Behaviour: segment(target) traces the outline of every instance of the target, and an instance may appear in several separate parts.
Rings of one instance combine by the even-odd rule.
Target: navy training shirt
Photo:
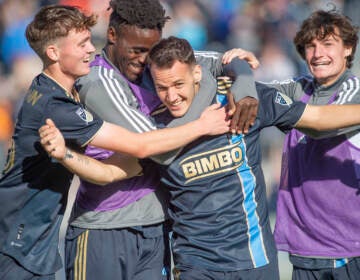
[[[270,126],[276,126],[285,131],[289,130],[297,123],[304,111],[306,105],[300,102],[294,102],[276,90],[262,92],[258,86],[259,100],[259,108],[256,122],[246,136],[226,134],[212,137],[204,137],[186,146],[172,164],[168,166],[162,166],[162,181],[167,187],[171,195],[169,213],[174,222],[173,227],[173,250],[176,267],[193,267],[207,269],[215,271],[232,271],[262,267],[275,259],[277,254],[268,216],[265,181],[261,167],[261,149],[259,137],[262,128]],[[170,118],[168,113],[157,119],[165,125]],[[216,100],[226,104],[226,96],[218,94]]]
[[[55,273],[61,266],[61,261],[58,249],[58,238],[60,225],[66,206],[68,192],[73,175],[59,163],[51,159],[43,149],[39,141],[38,129],[45,123],[46,118],[51,118],[63,134],[67,144],[75,149],[79,150],[91,140],[104,122],[86,111],[80,103],[71,98],[62,87],[49,77],[42,73],[34,79],[30,88],[24,99],[22,106],[19,112],[14,133],[8,155],[7,163],[3,172],[3,176],[0,180],[0,252],[15,258],[24,268],[41,275]]]

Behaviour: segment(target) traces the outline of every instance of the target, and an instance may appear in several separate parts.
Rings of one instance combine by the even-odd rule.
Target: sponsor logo
[[[188,157],[180,162],[180,166],[184,176],[187,179],[185,183],[186,184],[195,180],[211,176],[232,170],[236,169],[242,165],[244,161],[244,151],[239,147],[239,143],[235,143],[224,147]]]

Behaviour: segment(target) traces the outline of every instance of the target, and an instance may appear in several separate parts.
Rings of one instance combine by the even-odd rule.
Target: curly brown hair
[[[354,58],[358,41],[358,35],[357,35],[359,28],[351,23],[351,19],[341,14],[334,9],[328,11],[320,10],[316,11],[309,16],[302,24],[300,29],[297,33],[294,39],[294,43],[298,52],[304,60],[305,58],[305,48],[306,44],[310,43],[313,39],[317,39],[322,40],[329,36],[334,35],[339,36],[342,40],[345,46],[352,48],[352,52],[347,58],[347,63],[346,65],[349,69],[352,65]]]

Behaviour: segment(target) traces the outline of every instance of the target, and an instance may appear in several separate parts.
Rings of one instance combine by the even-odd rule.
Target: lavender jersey
[[[360,188],[359,184],[360,174],[360,135],[357,127],[344,130],[339,130],[330,135],[334,137],[315,139],[307,136],[295,129],[285,138],[282,166],[280,187],[277,208],[277,217],[275,229],[275,237],[278,249],[290,252],[292,254],[308,257],[341,258],[360,256]],[[312,104],[323,104],[334,103],[338,104],[359,103],[360,99],[359,84],[359,79],[352,75],[350,71],[346,71],[335,84],[328,87],[317,86],[311,78],[303,78],[276,85],[284,93],[296,99]]]

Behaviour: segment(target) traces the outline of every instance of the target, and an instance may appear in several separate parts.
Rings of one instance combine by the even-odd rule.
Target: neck
[[[47,68],[43,70],[43,73],[56,82],[59,86],[63,88],[68,96],[73,99],[79,102],[80,100],[79,96],[77,92],[74,88],[75,79],[70,78],[62,73],[59,74],[57,71],[52,71],[52,69],[51,68]]]
[[[50,67],[48,67],[44,69],[43,72],[57,83],[69,93],[71,94],[72,91],[74,86],[75,80],[73,77],[70,77],[61,72],[57,71],[57,70]]]
[[[106,44],[104,48],[104,50],[106,54],[107,59],[113,64],[115,65],[114,57],[113,52],[113,46],[115,45],[110,44]]]

